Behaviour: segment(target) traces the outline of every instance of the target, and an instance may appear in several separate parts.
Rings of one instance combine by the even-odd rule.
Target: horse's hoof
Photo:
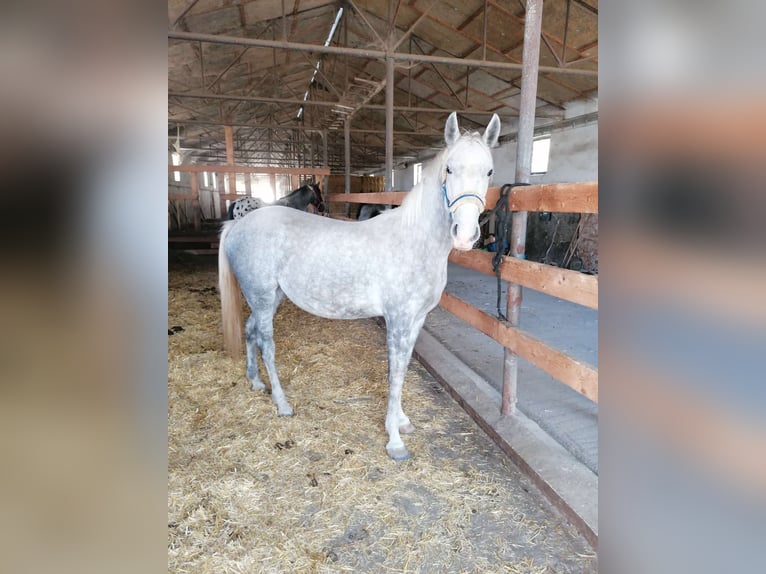
[[[266,387],[264,383],[256,381],[251,381],[251,387],[253,391],[264,391]]]
[[[413,424],[412,423],[408,423],[399,427],[399,432],[402,434],[410,434],[414,432],[415,428]]]
[[[290,408],[290,409],[282,411],[278,411],[278,416],[281,417],[289,417],[294,416],[294,412],[292,408]]]
[[[387,448],[387,453],[390,458],[398,462],[407,460],[410,458],[410,454],[404,445],[400,447],[392,448]]]

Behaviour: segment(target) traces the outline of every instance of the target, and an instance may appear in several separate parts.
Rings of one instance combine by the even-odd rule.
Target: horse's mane
[[[444,149],[424,165],[421,181],[412,188],[407,194],[400,207],[397,211],[401,212],[403,224],[407,227],[415,225],[422,217],[427,207],[424,201],[425,194],[429,193],[429,189],[441,185],[441,170],[447,154],[447,149]]]

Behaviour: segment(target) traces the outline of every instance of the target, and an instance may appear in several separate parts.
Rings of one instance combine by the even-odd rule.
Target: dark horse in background
[[[319,185],[315,183],[306,184],[295,190],[286,196],[279,199],[272,204],[268,204],[257,198],[251,197],[244,197],[231,203],[228,210],[228,220],[238,219],[245,216],[250,212],[266,205],[280,205],[297,209],[303,211],[307,211],[309,205],[313,205],[318,213],[324,213],[325,209],[325,205]]]
[[[358,221],[363,221],[377,216],[395,207],[391,205],[363,204],[360,209],[358,217]]]

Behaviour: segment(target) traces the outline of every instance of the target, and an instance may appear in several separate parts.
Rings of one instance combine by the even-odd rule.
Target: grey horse
[[[388,433],[387,454],[396,461],[410,458],[400,434],[414,432],[414,427],[401,408],[401,395],[404,378],[417,337],[428,312],[437,305],[446,284],[448,257],[451,249],[470,250],[479,236],[478,220],[493,171],[493,160],[490,148],[496,144],[500,133],[500,119],[493,115],[484,133],[460,134],[456,113],[450,114],[445,127],[446,147],[424,167],[422,181],[410,191],[400,207],[363,222],[343,221],[276,206],[262,208],[244,218],[224,224],[219,247],[219,279],[225,349],[235,355],[241,353],[242,319],[238,289],[242,292],[252,312],[245,325],[247,376],[255,390],[266,389],[258,375],[257,350],[265,365],[279,416],[294,414],[277,377],[273,336],[273,315],[284,296],[306,311],[324,318],[349,319],[383,316],[387,331],[389,394],[385,427]]]

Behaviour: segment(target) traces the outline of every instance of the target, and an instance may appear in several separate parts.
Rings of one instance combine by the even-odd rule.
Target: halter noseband
[[[478,204],[479,211],[480,213],[484,211],[485,203],[484,199],[474,193],[464,193],[450,201],[450,200],[447,194],[446,183],[446,166],[442,173],[442,184],[441,188],[446,205],[450,213],[450,217],[452,218],[455,212],[460,205],[467,202]]]

